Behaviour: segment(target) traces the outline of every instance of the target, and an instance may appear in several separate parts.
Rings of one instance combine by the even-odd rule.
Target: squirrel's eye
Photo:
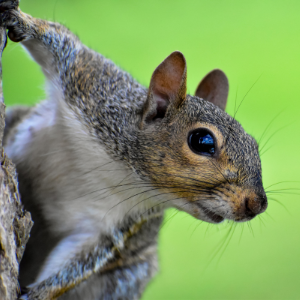
[[[214,138],[210,131],[206,129],[202,128],[203,129],[197,129],[189,133],[188,142],[189,146],[191,150],[198,154],[212,156],[215,152],[215,145]]]

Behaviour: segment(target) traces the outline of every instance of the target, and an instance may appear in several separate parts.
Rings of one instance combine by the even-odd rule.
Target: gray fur
[[[31,212],[35,224],[21,265],[20,280],[22,285],[30,285],[24,299],[51,299],[59,296],[63,299],[138,299],[148,282],[157,272],[156,244],[164,209],[174,207],[185,211],[198,219],[214,223],[227,219],[238,221],[247,221],[264,211],[267,205],[261,177],[261,167],[257,144],[253,138],[246,133],[240,124],[218,107],[203,99],[186,95],[186,67],[183,55],[178,52],[173,53],[156,69],[155,86],[167,82],[170,70],[180,65],[174,83],[170,85],[170,97],[166,99],[165,95],[158,95],[166,109],[158,118],[152,117],[157,108],[151,90],[146,89],[108,59],[82,45],[78,38],[61,25],[33,18],[17,10],[18,1],[0,1],[1,15],[1,24],[9,29],[9,37],[14,41],[20,41],[41,67],[48,80],[48,99],[10,122],[12,130],[7,130],[5,149],[17,166],[20,191],[24,205]],[[198,127],[210,130],[215,137],[218,153],[212,157],[197,155],[189,149],[187,139],[190,132]],[[226,98],[217,101],[225,108]],[[219,96],[228,94],[221,89]]]

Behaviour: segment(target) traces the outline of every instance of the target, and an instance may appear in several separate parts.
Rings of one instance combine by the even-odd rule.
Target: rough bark
[[[18,298],[19,290],[18,277],[19,267],[19,263],[22,257],[27,242],[29,237],[30,230],[33,224],[31,217],[29,212],[24,212],[20,200],[17,178],[15,167],[11,161],[5,154],[2,147],[2,142],[5,123],[5,107],[2,89],[2,62],[1,64],[2,53],[6,43],[6,29],[0,27],[0,300],[13,300]]]

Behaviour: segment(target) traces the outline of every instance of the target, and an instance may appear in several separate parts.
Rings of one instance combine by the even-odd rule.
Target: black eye
[[[212,156],[215,152],[215,143],[214,138],[210,131],[206,130],[208,129],[197,129],[193,131],[189,134],[188,141],[189,146],[191,150],[198,154]]]

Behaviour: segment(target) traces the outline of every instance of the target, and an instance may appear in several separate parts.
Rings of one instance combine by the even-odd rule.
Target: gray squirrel
[[[225,112],[228,93],[228,79],[221,70],[213,70],[200,83],[194,96],[186,95],[186,62],[183,54],[177,51],[171,54],[154,70],[148,90],[112,62],[83,45],[78,38],[62,25],[34,18],[20,11],[18,0],[0,0],[1,26],[7,27],[9,38],[15,42],[21,42],[42,69],[47,79],[48,99],[34,107],[15,107],[7,111],[4,149],[17,167],[20,193],[25,209],[31,212],[34,224],[20,267],[20,286],[27,286],[20,299],[139,299],[147,284],[157,271],[157,237],[165,209],[171,206],[186,212],[198,219],[212,223],[219,223],[226,219],[241,222],[250,220],[267,209],[267,199],[262,184],[261,165],[256,141],[244,131],[240,124]]]

